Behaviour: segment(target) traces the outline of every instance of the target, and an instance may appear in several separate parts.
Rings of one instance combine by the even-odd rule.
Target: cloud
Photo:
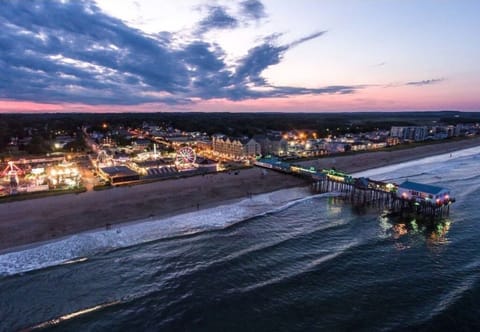
[[[128,27],[121,21],[105,15],[91,1],[62,3],[53,1],[42,2],[38,1],[33,4],[21,2],[0,2],[0,25],[2,32],[0,39],[0,66],[3,78],[0,84],[0,97],[42,101],[70,102],[135,104],[142,102],[155,101],[151,98],[142,96],[141,91],[157,89],[173,93],[182,91],[189,78],[185,65],[178,61],[167,47],[166,42],[142,34],[138,31]]]
[[[196,9],[202,12],[206,9],[207,11],[207,15],[197,23],[194,33],[197,37],[201,37],[205,33],[212,30],[223,30],[236,29],[234,28],[249,26],[252,20],[258,21],[267,16],[265,12],[265,8],[261,1],[257,0],[246,0],[241,2],[232,8],[228,8],[225,6],[215,5],[200,6]],[[234,16],[228,13],[229,9],[237,14]]]
[[[237,19],[227,13],[226,8],[221,6],[208,6],[208,15],[202,20],[198,24],[197,34],[202,34],[214,29],[232,29],[237,27],[239,23]]]
[[[259,85],[265,84],[265,79],[261,77],[261,73],[266,69],[272,65],[278,64],[280,62],[284,52],[289,48],[285,46],[276,46],[269,43],[265,43],[249,50],[247,55],[239,61],[238,65],[235,72],[234,79],[235,83],[250,82]]]
[[[280,86],[276,86],[268,83],[262,74],[268,67],[280,63],[285,52],[294,47],[303,43],[322,36],[325,32],[319,32],[304,37],[285,45],[276,45],[276,39],[281,36],[277,34],[265,37],[262,43],[252,48],[248,51],[247,55],[237,61],[234,72],[230,74],[225,68],[213,76],[209,81],[212,84],[206,84],[196,93],[204,99],[219,98],[225,98],[231,100],[240,100],[264,98],[283,97],[292,95],[323,94],[348,94],[364,87],[358,86],[330,86],[319,88],[311,88]],[[218,82],[222,84],[215,84]]]
[[[256,20],[259,20],[267,16],[265,12],[265,8],[261,1],[255,0],[245,0],[240,3],[241,13],[243,15],[248,18]]]
[[[319,88],[306,88],[300,87],[278,86],[272,86],[273,89],[271,91],[261,94],[261,97],[283,97],[287,95],[311,95],[334,94],[349,94],[353,93],[357,90],[363,87],[357,86],[330,86]]]
[[[325,34],[328,31],[318,31],[320,32],[313,33],[309,35],[299,39],[289,44],[288,48],[294,47],[305,42],[315,39]]]
[[[265,84],[265,80],[261,77],[261,73],[270,66],[280,63],[284,53],[288,50],[305,42],[319,37],[326,32],[318,32],[302,38],[301,38],[286,45],[275,46],[276,40],[279,36],[278,34],[266,37],[264,40],[263,44],[250,49],[247,55],[239,61],[235,74],[235,80],[238,82],[246,81],[257,84]]]
[[[226,65],[226,54],[220,46],[199,36],[193,40],[184,40],[181,35],[170,32],[161,32],[150,35],[128,26],[120,20],[105,14],[91,1],[20,1],[0,1],[0,74],[0,99],[49,103],[73,103],[93,105],[136,105],[155,102],[170,105],[185,105],[197,100],[221,98],[239,100],[313,94],[353,93],[362,86],[330,86],[313,89],[300,87],[275,86],[266,81],[262,74],[268,68],[281,62],[285,52],[294,47],[322,36],[325,31],[314,33],[284,45],[277,44],[278,34],[265,37],[259,44],[251,47],[245,56],[238,59],[234,65]],[[209,7],[209,14],[201,23],[203,33],[212,29],[234,27],[238,21],[227,14],[223,7]],[[252,6],[250,11],[260,13],[259,8]]]
[[[416,81],[407,82],[405,85],[416,86],[422,86],[434,84],[441,82],[445,80],[444,78],[438,78],[434,79],[430,79],[426,80]]]

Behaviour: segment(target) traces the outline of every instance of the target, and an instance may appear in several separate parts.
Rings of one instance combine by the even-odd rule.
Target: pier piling
[[[255,162],[256,166],[294,175],[310,178],[312,182],[311,186],[313,193],[337,192],[338,196],[356,206],[365,206],[374,207],[385,210],[386,209],[395,214],[413,214],[433,219],[442,218],[449,215],[451,203],[455,202],[448,189],[406,181],[402,185],[364,178],[354,178],[349,174],[333,169],[324,169],[319,171],[312,167],[308,168],[289,164],[276,158],[265,158]]]

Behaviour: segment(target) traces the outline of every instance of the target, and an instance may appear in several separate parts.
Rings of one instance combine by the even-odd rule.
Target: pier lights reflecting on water
[[[424,236],[428,244],[436,245],[449,242],[448,241],[447,235],[451,225],[452,221],[447,218],[433,221],[424,219],[393,217],[386,214],[379,216],[379,226],[387,237],[391,237],[392,239],[397,240],[407,236],[411,236],[420,235]],[[402,249],[406,249],[403,246]]]
[[[378,214],[378,223],[382,237],[390,238],[396,241],[395,246],[399,249],[405,249],[409,246],[402,242],[406,238],[420,236],[426,240],[428,244],[435,245],[447,243],[448,241],[447,235],[452,221],[448,217],[434,219],[420,215],[404,215],[391,213],[391,210],[383,209],[378,206],[367,206],[359,204],[352,204],[340,196],[333,195],[327,198],[328,203],[326,207],[328,214],[330,218],[335,218],[340,215],[345,208],[350,208],[351,213],[356,216],[361,216],[370,215],[374,218]]]

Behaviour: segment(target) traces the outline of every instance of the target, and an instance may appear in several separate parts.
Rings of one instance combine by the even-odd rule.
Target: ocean
[[[256,196],[231,204],[161,220],[149,220],[80,234],[20,251],[0,255],[0,331],[325,331],[480,331],[480,251],[479,207],[480,203],[480,147],[359,173],[373,179],[400,182],[406,179],[450,188],[457,199],[448,218],[433,224],[410,218],[401,220],[375,209],[356,208],[338,199],[335,194],[310,195],[306,189],[292,189]]]

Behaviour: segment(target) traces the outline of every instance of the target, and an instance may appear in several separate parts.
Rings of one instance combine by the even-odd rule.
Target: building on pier
[[[285,162],[280,159],[276,157],[270,157],[268,158],[262,158],[254,162],[254,165],[265,168],[272,169],[286,173],[291,173],[291,166],[289,163]]]
[[[326,177],[334,181],[335,181],[348,184],[353,184],[354,180],[352,176],[346,173],[337,170],[332,168],[333,169],[324,169],[323,168],[322,173],[326,175]]]
[[[398,186],[397,197],[404,199],[413,201],[421,203],[422,202],[434,204],[439,205],[445,205],[452,201],[449,189],[435,186],[417,183],[409,181],[406,181]]]
[[[429,185],[406,181],[399,185],[392,182],[378,181],[363,177],[359,178],[355,178],[348,174],[335,169],[324,169],[320,171],[296,165],[292,165],[281,161],[277,159],[271,159],[263,158],[254,163],[257,166],[277,170],[282,172],[300,175],[309,177],[312,181],[312,191],[318,193],[337,192],[339,197],[349,201],[356,206],[373,206],[384,209],[388,209],[392,214],[411,215],[421,217],[442,218],[449,214],[450,206],[456,200],[451,195],[449,189]]]

